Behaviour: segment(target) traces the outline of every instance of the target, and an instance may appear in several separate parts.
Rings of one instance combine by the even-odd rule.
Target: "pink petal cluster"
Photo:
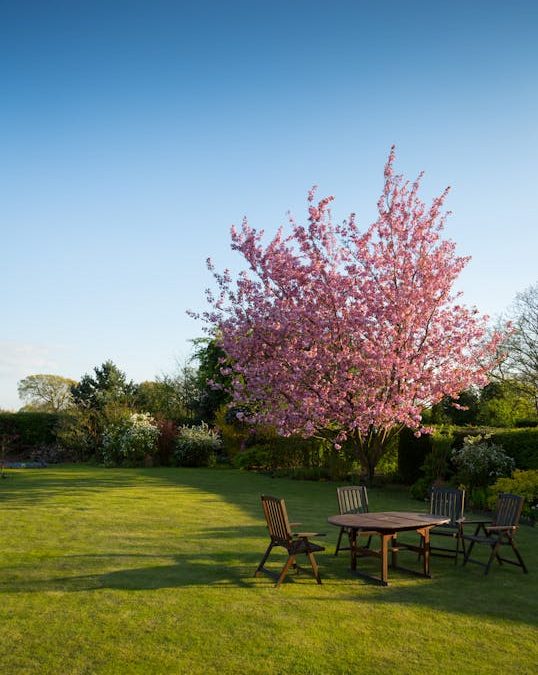
[[[203,314],[230,360],[229,371],[233,376],[233,397],[236,404],[248,404],[253,422],[274,425],[281,434],[313,435],[325,429],[335,429],[337,443],[349,436],[362,437],[404,425],[422,433],[421,411],[447,396],[455,397],[468,386],[485,384],[501,335],[487,335],[487,317],[458,304],[451,287],[469,258],[456,256],[454,242],[440,238],[447,213],[441,213],[448,189],[428,207],[417,197],[421,177],[411,184],[393,173],[394,147],[386,164],[384,189],[378,203],[378,218],[364,233],[359,230],[353,215],[341,225],[333,225],[328,207],[332,196],[315,203],[313,189],[308,196],[308,222],[306,226],[291,223],[291,233],[285,237],[281,227],[267,246],[262,243],[263,232],[257,232],[245,219],[240,230],[231,229],[232,248],[242,254],[250,268],[233,281],[228,271],[218,275],[209,262],[220,290],[218,296],[207,294],[213,310]]]

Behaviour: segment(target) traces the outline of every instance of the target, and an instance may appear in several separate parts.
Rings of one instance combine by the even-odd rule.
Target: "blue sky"
[[[459,281],[466,303],[494,316],[504,311],[518,292],[537,281],[536,184],[538,97],[538,4],[532,1],[444,2],[249,2],[75,1],[63,2],[0,2],[1,155],[0,224],[2,235],[2,329],[0,335],[0,408],[18,408],[17,381],[28,374],[48,372],[76,378],[110,357],[137,382],[171,370],[191,352],[189,340],[202,334],[201,325],[185,315],[186,309],[204,309],[204,289],[212,283],[204,261],[210,255],[219,267],[238,264],[229,251],[229,227],[247,215],[251,224],[271,232],[286,221],[287,210],[302,218],[308,187],[317,183],[322,194],[335,194],[333,213],[338,221],[354,210],[365,227],[373,219],[385,161],[391,144],[397,145],[397,169],[412,178],[424,168],[423,197],[430,198],[452,185],[447,207],[454,212],[445,231],[472,260]]]

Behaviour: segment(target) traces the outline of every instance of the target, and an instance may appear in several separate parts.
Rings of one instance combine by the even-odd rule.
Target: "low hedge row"
[[[8,451],[16,450],[31,447],[38,447],[44,445],[53,445],[56,441],[56,429],[59,418],[58,414],[53,413],[31,412],[20,412],[18,413],[0,413],[0,437],[2,437],[7,441]]]
[[[505,429],[495,428],[453,427],[453,433],[454,437],[453,448],[462,448],[464,438],[469,435],[490,434],[492,443],[502,446],[505,452],[513,458],[518,469],[538,469],[538,427]],[[406,429],[401,432],[399,440],[398,457],[398,471],[404,483],[413,483],[422,475],[420,469],[426,457],[432,450],[431,436],[425,435],[417,438],[412,431]]]

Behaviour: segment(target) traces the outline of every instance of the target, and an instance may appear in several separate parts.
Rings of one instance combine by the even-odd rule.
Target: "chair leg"
[[[510,543],[510,544],[521,566],[523,570],[527,575],[528,571],[528,570],[515,544],[511,538]]]
[[[501,543],[500,539],[499,538],[494,545],[491,546],[492,550],[486,566],[484,574],[487,575],[489,572],[492,563],[494,559],[499,557],[498,556],[499,550]]]
[[[275,543],[271,542],[268,547],[262,559],[255,572],[254,576],[258,576],[261,573],[264,566]]]
[[[307,551],[307,555],[309,559],[312,568],[313,574],[318,584],[322,584],[321,578],[319,572],[319,568],[316,560],[313,553],[311,551]]]
[[[278,588],[281,584],[286,576],[288,572],[290,567],[295,563],[295,557],[294,555],[290,555],[283,568],[279,576],[276,584],[276,588]]]
[[[475,543],[476,542],[472,541],[466,551],[464,546],[464,559],[463,566],[465,566],[470,556]]]
[[[336,558],[340,549],[341,541],[344,531],[344,530],[343,526],[340,530],[336,546],[336,549],[334,555]]]

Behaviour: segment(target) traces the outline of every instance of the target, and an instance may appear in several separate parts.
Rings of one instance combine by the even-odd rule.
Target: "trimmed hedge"
[[[402,481],[409,484],[414,483],[422,474],[421,468],[427,455],[432,452],[432,445],[430,435],[415,436],[413,431],[409,429],[404,429],[399,433],[398,452],[398,473]]]
[[[491,443],[502,446],[507,455],[513,458],[518,469],[538,469],[538,428],[494,428],[461,427],[453,428],[454,440],[452,447],[460,449],[466,436],[473,436],[486,433],[491,436]],[[427,435],[416,438],[411,430],[405,429],[400,433],[398,455],[398,471],[404,483],[412,483],[419,479],[422,475],[421,467],[426,457],[432,450],[431,436]]]
[[[59,419],[59,415],[55,413],[33,412],[20,412],[16,413],[0,413],[0,436],[15,437],[9,444],[8,451],[44,445],[53,445],[56,441],[56,427]]]
[[[492,435],[492,440],[497,444],[502,446],[507,454],[515,460],[517,469],[538,469],[538,428],[534,427],[532,428],[524,428],[504,429],[495,431]]]

